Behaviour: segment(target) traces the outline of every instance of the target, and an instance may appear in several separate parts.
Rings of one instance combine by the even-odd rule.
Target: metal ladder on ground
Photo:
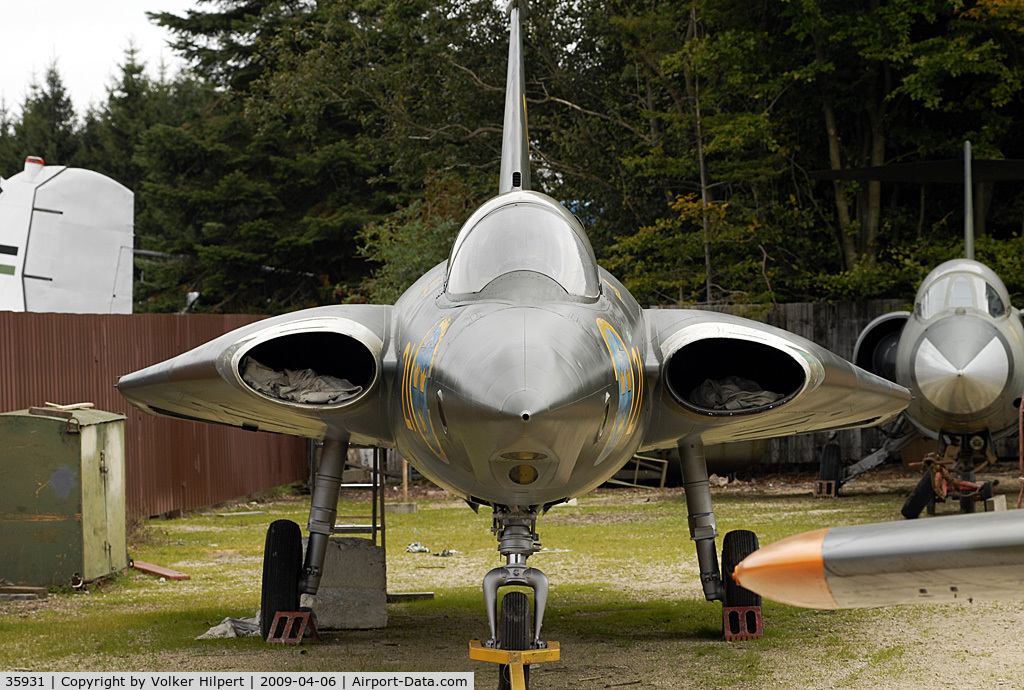
[[[635,454],[612,478],[607,479],[604,483],[637,488],[655,488],[649,485],[641,484],[641,480],[658,480],[658,488],[665,488],[669,460],[664,458],[648,455]]]
[[[384,505],[385,492],[384,449],[375,446],[373,450],[373,458],[370,470],[371,483],[343,483],[338,487],[342,490],[363,489],[371,489],[371,515],[337,515],[336,522],[332,534],[344,535],[367,534],[375,545],[379,545],[386,550],[386,523]]]

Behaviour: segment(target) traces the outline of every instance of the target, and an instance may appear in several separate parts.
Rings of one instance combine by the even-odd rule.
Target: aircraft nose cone
[[[502,310],[479,318],[462,334],[466,346],[447,352],[442,363],[446,385],[474,402],[482,414],[522,421],[524,413],[532,419],[578,398],[590,385],[599,368],[595,356],[599,354],[595,335],[578,327],[562,316],[541,310],[532,311]]]
[[[528,389],[518,389],[509,394],[501,408],[502,413],[510,417],[517,417],[526,423],[535,415],[549,406],[548,401],[537,391],[535,386]]]
[[[992,326],[976,318],[959,316],[946,319],[927,330],[919,345],[914,362],[914,376],[921,393],[931,404],[949,413],[964,415],[978,412],[995,402],[1009,381],[1010,363],[1006,345]]]
[[[596,326],[592,333],[562,315],[545,310],[520,310],[506,309],[481,316],[462,332],[458,347],[446,352],[438,367],[445,391],[448,426],[452,439],[472,458],[483,460],[524,453],[575,458],[585,440],[594,438],[600,423],[603,401],[599,399],[599,392],[613,380]]]

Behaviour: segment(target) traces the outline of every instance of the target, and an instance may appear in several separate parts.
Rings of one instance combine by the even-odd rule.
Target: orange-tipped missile
[[[736,565],[733,578],[741,586],[773,600],[801,607],[830,609],[993,599],[1020,599],[1024,594],[1024,511],[995,512],[823,529],[791,536],[757,550]]]

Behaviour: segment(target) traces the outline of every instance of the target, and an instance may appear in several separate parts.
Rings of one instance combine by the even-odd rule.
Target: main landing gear
[[[506,564],[489,571],[482,582],[490,636],[484,643],[471,643],[471,658],[499,663],[499,690],[524,690],[528,687],[529,665],[559,659],[558,643],[540,640],[549,587],[548,578],[543,572],[526,564],[527,558],[540,549],[536,531],[537,509],[531,508],[496,506],[492,529],[498,539],[498,550],[506,559]],[[309,536],[304,562],[302,558],[301,533],[298,525],[289,521],[275,521],[268,530],[264,559],[260,622],[261,634],[266,638],[278,631],[273,630],[276,613],[297,611],[301,593],[316,594],[319,587],[328,542],[336,519],[338,494],[348,442],[328,439],[324,443],[312,496],[308,526]],[[723,601],[723,629],[726,640],[759,638],[762,634],[761,597],[735,584],[731,577],[735,565],[759,546],[754,532],[732,531],[725,536],[720,571],[715,544],[717,533],[702,443],[685,441],[679,447],[691,538],[695,543],[705,599]],[[519,585],[533,590],[533,605],[523,591],[508,592],[498,605],[499,588]]]
[[[975,482],[975,472],[980,471],[996,461],[990,437],[986,431],[980,433],[959,435],[943,433],[939,435],[940,453],[927,453],[920,463],[910,463],[910,467],[924,467],[924,474],[910,494],[901,509],[901,514],[908,519],[916,519],[925,508],[929,515],[935,515],[935,502],[943,502],[951,495],[959,501],[960,513],[976,513],[978,501],[983,503],[993,496],[993,488],[998,482]]]
[[[719,571],[715,542],[717,530],[712,504],[704,449],[701,441],[684,440],[678,444],[691,538],[695,543],[702,587],[707,601],[719,600],[723,602],[723,634],[727,641],[757,639],[763,636],[761,608],[761,597],[735,583],[731,575],[737,563],[758,548],[757,536],[752,532],[743,530],[729,531],[723,541],[722,567]]]
[[[947,466],[950,462],[939,459],[935,453],[928,453],[920,463],[911,463],[911,467],[925,467],[924,474],[910,494],[901,509],[901,514],[907,519],[917,519],[922,510],[927,508],[928,514],[935,515],[935,502],[943,502],[951,495],[958,498],[961,513],[975,513],[977,501],[983,502],[993,497],[993,486],[999,481],[977,483],[973,471],[962,471],[957,479]]]
[[[296,523],[285,520],[274,521],[268,529],[264,554],[260,617],[260,630],[263,638],[278,641],[301,641],[288,639],[288,631],[279,628],[288,625],[291,619],[278,617],[278,613],[299,613],[299,600],[302,593],[315,595],[319,587],[329,538],[333,532],[337,514],[338,494],[348,447],[347,441],[327,439],[323,443],[322,453],[313,489],[308,527],[309,533],[304,564],[302,559],[301,531]]]

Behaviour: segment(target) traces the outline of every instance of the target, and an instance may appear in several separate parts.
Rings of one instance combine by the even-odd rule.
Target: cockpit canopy
[[[960,308],[980,311],[994,317],[1001,317],[1007,314],[1009,307],[1009,296],[1004,284],[992,270],[981,263],[964,259],[945,262],[932,271],[922,284],[915,302],[915,311],[920,318],[927,320],[943,312]]]
[[[460,231],[449,257],[446,290],[448,294],[464,297],[480,292],[498,277],[517,271],[527,271],[541,274],[555,281],[572,297],[597,298],[601,292],[595,256],[591,245],[579,221],[559,203],[540,193],[529,191],[504,193],[489,201],[474,213]]]

